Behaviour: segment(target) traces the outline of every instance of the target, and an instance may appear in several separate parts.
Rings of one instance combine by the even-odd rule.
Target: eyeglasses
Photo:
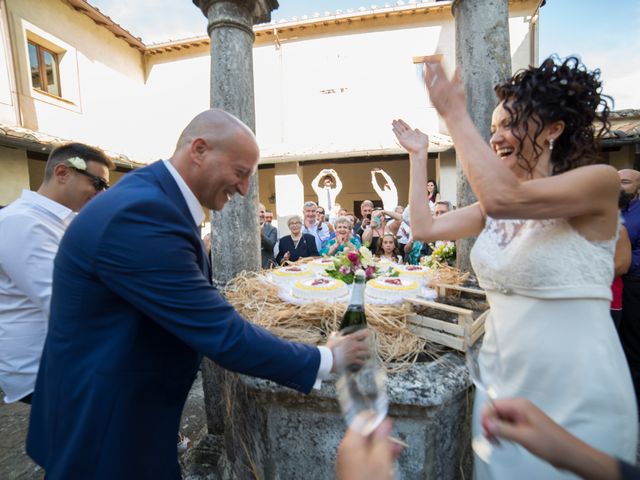
[[[298,221],[294,221],[296,222],[291,222],[290,221],[289,226],[296,225],[301,225],[302,223]]]
[[[84,170],[79,169],[75,167],[71,166],[70,168],[81,174],[90,178],[92,184],[96,192],[104,191],[108,189],[110,186],[106,180],[99,176],[94,175]]]

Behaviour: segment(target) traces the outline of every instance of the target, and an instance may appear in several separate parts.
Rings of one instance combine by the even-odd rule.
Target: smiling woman
[[[596,165],[595,135],[607,129],[608,99],[602,93],[598,70],[590,71],[575,58],[548,58],[538,67],[525,69],[495,89],[500,103],[494,112],[490,146],[485,143],[467,113],[464,91],[459,75],[450,81],[439,63],[427,65],[425,81],[432,103],[447,124],[464,170],[479,202],[432,219],[424,187],[427,179],[428,136],[397,119],[392,126],[401,145],[409,151],[411,166],[411,225],[414,238],[422,241],[478,236],[471,253],[471,262],[492,309],[479,359],[481,377],[494,387],[496,397],[526,396],[583,441],[627,461],[634,461],[637,438],[637,410],[628,366],[609,315],[614,250],[618,231],[618,193],[620,185],[616,171],[607,165]],[[525,470],[530,478],[560,479],[565,477],[552,467],[529,454],[510,449],[493,454],[487,464],[476,456],[475,473],[479,479],[511,479]],[[473,438],[482,434],[478,417],[487,395],[477,389],[474,409]],[[610,392],[616,392],[616,406],[611,409]],[[594,120],[602,127],[595,133]],[[571,377],[556,373],[571,371]]]

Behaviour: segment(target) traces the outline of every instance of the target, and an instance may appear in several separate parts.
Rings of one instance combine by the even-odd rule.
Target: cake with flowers
[[[394,269],[397,274],[402,278],[414,280],[420,284],[426,275],[430,274],[430,270],[428,267],[421,265],[397,265]]]
[[[398,277],[379,277],[369,281],[366,285],[366,294],[373,298],[381,300],[386,300],[390,302],[401,300],[406,297],[417,296],[420,292],[419,284],[414,280]]]
[[[340,280],[328,278],[312,278],[314,279],[299,280],[294,283],[292,289],[292,295],[297,298],[309,300],[328,301],[334,301],[337,299],[343,299],[348,300],[348,289],[346,284]]]
[[[291,266],[282,267],[277,269],[271,270],[270,274],[273,282],[279,285],[289,285],[295,281],[311,277],[313,273],[308,266],[302,265],[289,265]]]
[[[319,272],[324,272],[328,268],[334,265],[334,257],[322,257],[313,260],[308,264],[312,271]]]

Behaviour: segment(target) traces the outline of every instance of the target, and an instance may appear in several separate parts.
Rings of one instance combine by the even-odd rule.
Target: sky
[[[540,61],[553,53],[563,56],[577,54],[590,69],[600,68],[604,85],[604,92],[614,97],[616,110],[631,108],[640,109],[640,0],[548,0],[540,13]],[[147,44],[198,36],[206,35],[206,18],[190,0],[89,0],[89,2]],[[279,8],[272,13],[272,21],[277,21],[305,15],[312,16],[314,12],[324,13],[363,7],[393,5],[394,1],[356,0],[279,0]]]

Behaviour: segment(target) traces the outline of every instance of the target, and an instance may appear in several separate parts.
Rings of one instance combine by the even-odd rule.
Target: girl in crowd
[[[402,146],[409,151],[411,170],[410,200],[413,237],[427,241],[478,236],[471,254],[472,265],[492,307],[479,359],[482,381],[492,387],[498,397],[525,396],[581,441],[628,462],[635,459],[637,436],[637,415],[634,392],[627,364],[609,314],[614,251],[617,238],[619,177],[611,166],[598,164],[594,124],[600,125],[598,135],[607,129],[609,108],[602,94],[598,70],[591,72],[574,57],[561,62],[550,57],[538,68],[526,68],[495,88],[499,102],[493,113],[490,144],[486,144],[467,113],[463,87],[458,74],[450,81],[439,62],[427,64],[425,80],[431,101],[447,125],[466,176],[479,202],[435,218],[430,214],[425,189],[429,137],[398,119],[392,126]],[[488,464],[475,457],[475,472],[478,479],[511,479],[520,477],[552,479],[567,478],[564,474],[530,454],[517,449],[495,447]],[[480,411],[487,399],[479,388],[476,392],[472,430],[474,437],[481,434]]]
[[[319,255],[314,236],[309,234],[303,234],[301,230],[302,224],[302,218],[298,215],[293,215],[288,219],[287,224],[290,231],[290,235],[283,236],[279,241],[278,246],[278,253],[276,257],[276,263],[279,265],[286,261],[294,262],[301,258]]]
[[[395,263],[402,263],[402,256],[399,249],[396,237],[393,233],[387,232],[383,234],[381,242],[379,242],[378,248],[375,254],[381,259],[385,259],[391,261]]]
[[[427,183],[427,196],[429,204],[429,207],[432,213],[434,212],[436,204],[441,200],[441,196],[438,190],[437,184],[436,184],[435,180],[431,179]]]

